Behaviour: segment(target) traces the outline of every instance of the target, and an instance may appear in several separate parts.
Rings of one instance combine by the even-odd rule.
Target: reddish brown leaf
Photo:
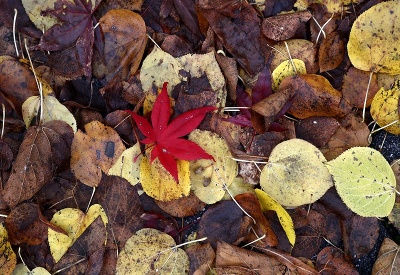
[[[295,35],[296,31],[299,27],[310,19],[312,15],[309,11],[300,11],[300,12],[278,15],[266,18],[263,19],[262,26],[262,30],[264,35],[269,38],[273,40],[278,41],[285,40],[291,38]]]
[[[260,28],[260,21],[254,8],[247,2],[233,0],[227,1],[222,1],[200,0],[199,5],[200,10],[209,23],[212,29],[223,43],[225,48],[232,54],[237,61],[246,71],[249,75],[254,76],[261,71],[265,64],[265,54],[263,54],[261,49]]]
[[[203,203],[197,196],[196,197],[192,191],[189,196],[180,198],[170,201],[166,202],[155,200],[155,202],[162,210],[171,215],[175,217],[184,217],[193,216],[203,210],[207,203]]]
[[[320,72],[325,72],[337,68],[343,60],[345,53],[345,46],[343,40],[338,32],[333,32],[328,34],[324,40],[323,40],[319,49],[319,60]]]
[[[51,121],[40,126],[31,126],[27,131],[24,140],[21,145],[17,156],[12,168],[12,172],[3,191],[3,198],[11,208],[15,207],[19,202],[29,199],[45,184],[50,181],[56,168],[65,160],[69,159],[70,153],[70,148],[73,136],[73,130],[67,123],[60,121]]]
[[[341,250],[337,248],[333,247],[326,247],[319,252],[317,257],[316,266],[319,271],[321,275],[340,275],[342,274],[357,275],[359,274],[355,267],[349,262],[345,258],[345,256]]]
[[[330,139],[340,125],[338,121],[334,118],[330,117],[310,117],[299,121],[295,124],[296,130],[296,137],[303,139],[313,144],[317,147],[321,147],[325,145]]]
[[[188,254],[190,262],[190,268],[189,273],[192,274],[206,274],[209,270],[213,263],[215,258],[215,253],[210,244],[208,243],[206,244],[198,244],[191,246],[190,246],[184,251]]]

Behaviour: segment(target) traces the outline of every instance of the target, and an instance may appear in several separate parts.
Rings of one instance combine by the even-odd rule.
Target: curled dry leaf
[[[312,14],[308,11],[299,11],[301,12],[283,14],[270,17],[263,19],[262,26],[262,32],[266,37],[276,41],[280,41],[292,38],[295,34],[298,28],[312,17]]]
[[[70,155],[70,149],[73,136],[73,130],[67,123],[60,121],[51,121],[40,126],[36,126],[28,128],[23,141],[19,149],[18,154],[12,168],[11,174],[3,191],[3,197],[7,204],[12,208],[16,206],[19,202],[29,199],[49,181],[50,181],[56,168],[64,161],[68,159]]]
[[[145,23],[141,16],[138,14],[129,10],[121,9],[112,9],[105,14],[99,21],[102,30],[104,34],[104,64],[100,67],[102,70],[95,73],[96,77],[101,78],[105,76],[107,81],[109,81],[117,75],[123,80],[136,72],[138,68],[142,58],[147,40]],[[99,66],[95,66],[94,68],[99,68]]]
[[[71,148],[71,169],[76,178],[86,185],[94,187],[99,185],[102,175],[102,170],[105,174],[118,159],[120,155],[124,152],[125,148],[119,136],[114,129],[104,125],[98,121],[93,121],[86,124],[85,127],[86,134],[79,130],[77,132],[74,137]]]
[[[371,274],[375,275],[382,274],[396,274],[399,272],[400,264],[400,256],[399,258],[400,247],[392,240],[388,238],[385,238],[380,248],[377,259],[373,266]]]
[[[118,258],[116,274],[146,274],[159,272],[163,274],[187,274],[189,269],[189,260],[185,251],[180,248],[173,248],[176,244],[172,237],[155,229],[146,228],[138,231],[128,239]]]
[[[8,234],[6,229],[2,223],[0,226],[0,238],[1,242],[0,249],[0,260],[1,262],[0,273],[3,274],[7,275],[12,274],[17,262],[16,255],[12,249],[10,242],[8,240]]]

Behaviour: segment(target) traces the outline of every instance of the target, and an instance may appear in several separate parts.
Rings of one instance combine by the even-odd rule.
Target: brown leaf
[[[17,156],[12,168],[12,172],[3,191],[3,197],[7,204],[12,208],[16,206],[19,202],[29,199],[47,183],[52,177],[55,170],[63,161],[68,159],[70,155],[70,148],[73,135],[73,130],[67,123],[60,121],[51,121],[39,126],[33,126],[28,129],[21,145]]]
[[[309,20],[312,16],[309,11],[300,11],[300,12],[284,14],[274,16],[263,19],[262,26],[262,30],[264,35],[270,39],[277,41],[285,40],[291,38],[295,35],[297,29],[303,24]]]
[[[121,110],[117,110],[115,111],[107,114],[107,115],[104,120],[105,124],[110,127],[114,129],[121,137],[121,138],[125,143],[133,145],[137,141],[134,139],[134,135],[132,135],[133,131],[132,123],[131,122],[130,117],[125,111]]]
[[[298,118],[302,119],[313,116],[343,116],[351,110],[351,106],[341,106],[341,94],[333,88],[327,79],[319,75],[308,74],[306,75],[298,75],[285,78],[280,85],[278,91],[286,89],[289,87],[297,92],[292,104],[288,112]]]
[[[321,44],[319,50],[319,60],[320,72],[325,72],[337,68],[343,60],[345,52],[345,45],[343,40],[338,32],[333,32],[328,34]]]
[[[38,205],[33,203],[23,203],[14,208],[11,212],[7,217],[5,221],[5,225],[9,234],[9,242],[15,245],[19,245],[25,243],[29,245],[37,245],[43,242],[47,239],[47,233],[49,227],[58,232],[66,234],[61,228],[59,228],[48,221],[46,219],[41,213]]]
[[[359,274],[356,268],[349,262],[345,258],[345,256],[341,250],[337,248],[333,247],[326,247],[318,253],[316,264],[317,269],[320,271],[319,274],[324,275],[339,275],[344,274],[353,275],[357,275]]]
[[[248,234],[248,229],[253,223],[251,219],[244,215],[241,209],[232,201],[222,201],[217,204],[209,207],[199,222],[198,234],[198,238],[207,237],[207,241],[214,247],[216,247],[218,241],[223,241],[228,243],[237,244],[241,242]]]
[[[93,121],[85,125],[86,134],[79,130],[76,132],[71,148],[71,169],[77,179],[83,183],[90,186],[98,186],[102,177],[102,171],[106,173],[117,160],[125,149],[125,147],[115,130],[97,121]]]
[[[350,103],[353,106],[359,108],[363,108],[367,89],[370,76],[370,72],[362,71],[355,68],[352,66],[344,76],[343,81],[342,91],[343,95],[343,99]],[[371,82],[370,83],[366,103],[366,107],[369,107],[375,95],[379,91],[378,85],[377,74],[372,74]]]
[[[262,212],[260,204],[255,194],[251,193],[238,194],[240,195],[235,196],[235,200],[240,204],[242,208],[246,210],[246,212],[256,220],[256,223],[253,228],[256,234],[250,234],[244,242],[249,243],[255,240],[261,236],[265,235],[266,237],[256,242],[257,246],[264,247],[276,247],[278,243],[278,240],[270,225],[268,221]]]
[[[190,262],[190,268],[189,273],[195,275],[206,274],[210,269],[210,265],[211,267],[213,263],[215,258],[215,253],[210,244],[208,243],[206,244],[199,244],[193,245],[188,247],[185,251],[188,254]]]
[[[197,196],[195,196],[193,192],[190,192],[189,196],[180,198],[170,201],[166,202],[155,200],[155,203],[164,211],[172,216],[177,217],[185,217],[192,216],[198,213],[203,210],[207,203],[203,203]]]
[[[330,139],[324,146],[320,147],[321,152],[323,153],[325,157],[328,161],[333,159],[340,155],[344,151],[352,147],[359,146],[369,146],[368,136],[370,132],[367,125],[359,118],[350,113],[344,119],[340,121],[340,125]]]
[[[237,61],[246,71],[249,75],[254,76],[264,68],[265,62],[264,54],[262,53],[260,43],[260,21],[254,8],[247,2],[233,0],[227,1],[223,1],[199,0],[199,6],[200,10],[209,23],[212,29],[222,42],[224,46],[233,56]]]
[[[107,81],[110,81],[112,78],[117,77],[124,80],[130,75],[134,74],[137,70],[141,61],[147,40],[145,23],[140,15],[129,10],[119,9],[114,9],[109,11],[101,18],[99,22],[104,35],[104,57],[105,61],[102,67],[101,66],[102,71],[97,71],[96,77],[101,78],[105,76]]]
[[[2,57],[7,58],[0,63],[0,92],[2,96],[6,99],[18,114],[22,118],[22,105],[25,101],[29,97],[38,95],[38,90],[36,82],[32,72],[28,67],[24,65],[20,62],[10,57]]]
[[[13,154],[9,145],[2,140],[0,140],[0,170],[3,171],[8,170],[11,166],[13,158]]]
[[[377,259],[373,266],[371,274],[375,275],[380,274],[397,274],[400,266],[400,260],[399,253],[400,247],[392,240],[388,238],[385,238],[380,248]]]
[[[330,117],[310,117],[299,121],[295,124],[296,130],[296,137],[307,141],[313,144],[318,148],[324,146],[330,139],[340,125],[338,121],[334,118]]]

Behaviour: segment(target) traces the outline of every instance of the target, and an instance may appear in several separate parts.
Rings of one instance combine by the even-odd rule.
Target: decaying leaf
[[[261,206],[261,210],[264,212],[268,210],[272,210],[275,211],[279,219],[279,221],[281,225],[284,230],[289,241],[292,246],[295,244],[296,237],[293,222],[290,216],[286,210],[276,201],[273,198],[263,191],[259,189],[255,189],[255,192],[258,198],[259,202]]]
[[[200,145],[207,152],[214,157],[215,161],[211,160],[203,159],[191,162],[190,169],[191,188],[200,200],[208,204],[212,204],[222,199],[226,191],[225,188],[229,187],[237,175],[237,162],[231,159],[231,154],[229,148],[224,139],[223,139],[216,134],[208,131],[196,130],[190,133],[189,138],[192,141]]]
[[[276,68],[272,73],[273,85],[272,89],[275,91],[278,89],[280,84],[283,80],[285,78],[289,76],[293,76],[299,74],[306,74],[306,70],[305,63],[301,60],[297,59],[294,59],[290,60],[286,60],[279,64]]]
[[[289,207],[295,207],[306,204],[312,203],[319,199],[333,184],[330,173],[324,164],[326,160],[320,151],[312,144],[300,139],[292,139],[278,144],[272,151],[268,162],[263,169],[260,178],[260,182],[262,189],[280,204]]]
[[[321,275],[338,274],[354,275],[358,275],[359,273],[355,267],[348,261],[347,262],[346,257],[342,250],[338,248],[329,246],[330,247],[326,247],[319,252],[317,257],[317,261],[316,265]]]
[[[39,30],[46,30],[53,26],[54,25],[59,22],[57,19],[51,16],[45,16],[41,14],[43,10],[49,9],[54,7],[55,0],[23,0],[21,1],[27,14],[31,20]]]
[[[349,149],[333,160],[328,162],[327,166],[333,178],[336,189],[343,201],[352,211],[363,217],[385,217],[389,215],[393,207],[395,200],[395,194],[396,181],[395,176],[390,166],[382,155],[374,149],[367,147],[354,147]]]
[[[149,196],[161,201],[168,201],[179,198],[183,196],[188,196],[190,191],[190,177],[189,162],[184,160],[176,160],[177,170],[177,175],[178,181],[165,169],[158,159],[156,159],[151,163],[147,157],[143,157],[140,164],[140,179],[143,189]]]
[[[102,171],[106,173],[114,164],[125,150],[125,148],[118,134],[110,127],[104,125],[98,121],[93,121],[85,125],[86,134],[79,130],[77,132],[74,137],[71,148],[71,169],[77,179],[78,179],[83,183],[90,186],[97,186],[101,179]]]
[[[397,17],[400,12],[400,7],[396,1],[390,1],[377,4],[358,16],[353,25],[350,34],[347,46],[349,57],[353,66],[360,70],[385,73],[396,74],[400,74],[400,62],[399,53],[400,49],[397,45],[397,41],[400,34],[400,27],[397,21]]]
[[[189,260],[185,251],[180,248],[173,248],[176,244],[172,237],[155,229],[146,228],[138,231],[130,238],[126,242],[125,246],[120,253],[118,258],[116,274],[143,274],[159,272],[163,274],[177,274],[175,275],[187,274],[189,269]]]
[[[328,71],[334,69],[339,66],[343,59],[345,54],[345,45],[343,40],[340,36],[338,32],[330,32],[327,36],[322,42],[319,51],[319,60],[320,72]]]
[[[370,110],[372,118],[377,122],[379,126],[384,127],[385,130],[393,134],[400,135],[400,116],[399,107],[400,87],[400,83],[398,80],[392,89],[386,90],[382,88],[377,92],[372,101]],[[386,126],[390,124],[390,126]]]
[[[113,175],[121,177],[129,181],[133,186],[137,184],[140,179],[139,174],[140,176],[140,164],[142,156],[139,143],[136,143],[135,145],[127,149],[120,155],[118,159],[114,164],[108,171],[108,175]]]
[[[388,238],[385,238],[380,248],[377,259],[373,266],[371,274],[375,275],[382,274],[398,274],[400,266],[400,257],[399,253],[400,251],[400,247],[392,240]]]
[[[215,253],[210,244],[206,243],[207,244],[197,244],[190,246],[187,248],[185,250],[189,258],[190,262],[190,268],[189,273],[192,274],[206,274],[209,270],[213,263],[215,258]]]
[[[100,216],[105,226],[107,225],[108,219],[103,209],[100,205],[96,204],[91,206],[85,215],[81,210],[72,208],[66,208],[59,211],[53,215],[51,222],[64,230],[68,235],[61,233],[55,231],[49,228],[48,233],[48,237],[50,249],[52,255],[55,262],[58,262],[61,258],[73,244],[91,224],[94,221]],[[102,240],[96,240],[105,244],[106,239]]]
[[[6,229],[2,223],[0,226],[0,236],[1,240],[0,253],[0,259],[1,263],[0,270],[1,273],[7,275],[12,274],[17,262],[16,255],[12,249],[11,245],[8,240],[8,234]]]
[[[61,163],[69,158],[70,154],[70,148],[73,136],[73,130],[67,123],[60,121],[51,121],[40,126],[33,126],[28,128],[23,141],[19,149],[18,154],[12,168],[12,172],[3,191],[3,197],[7,204],[12,208],[16,206],[19,202],[29,199],[45,185],[52,177],[55,170]]]

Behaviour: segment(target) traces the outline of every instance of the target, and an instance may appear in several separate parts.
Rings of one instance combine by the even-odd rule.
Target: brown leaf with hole
[[[187,254],[189,258],[190,266],[189,274],[198,275],[202,274],[206,274],[207,272],[213,264],[215,257],[215,253],[213,249],[209,243],[205,244],[196,244],[188,247],[185,251]]]
[[[278,243],[278,240],[269,223],[262,211],[259,201],[256,196],[252,193],[244,193],[236,196],[235,195],[235,199],[247,213],[255,219],[257,223],[253,227],[256,234],[251,234],[246,238],[245,242],[249,243],[255,240],[259,237],[265,235],[264,238],[256,242],[257,246],[264,247],[276,247]]]
[[[16,60],[14,58],[3,56],[0,60],[0,93],[10,104],[18,114],[22,118],[22,105],[25,101],[29,97],[38,95],[38,90],[36,82],[34,76],[32,72],[27,66]]]
[[[101,180],[102,176],[102,170],[105,174],[118,159],[125,149],[125,148],[119,136],[115,130],[97,121],[93,121],[85,125],[86,134],[79,130],[76,133],[71,148],[71,169],[77,179],[88,186],[97,187]]]
[[[264,35],[268,38],[276,41],[280,41],[288,39],[293,37],[302,24],[306,23],[313,15],[308,11],[299,11],[301,12],[283,14],[270,17],[263,19],[262,26],[262,31]]]
[[[166,202],[155,200],[155,202],[162,210],[171,215],[175,217],[184,217],[193,216],[203,210],[207,203],[202,202],[191,190],[189,196],[182,197],[171,201]]]
[[[333,159],[340,155],[344,151],[352,147],[361,146],[369,146],[368,135],[369,137],[370,131],[366,123],[362,122],[361,118],[357,117],[350,113],[340,121],[340,125],[327,143],[323,146],[319,148],[325,157],[328,161]]]
[[[302,119],[313,116],[330,116],[332,117],[337,116],[341,117],[350,112],[352,108],[348,105],[341,105],[341,93],[334,89],[327,79],[320,75],[308,74],[304,75],[298,75],[285,78],[280,85],[278,91],[289,88],[294,89],[297,93],[289,110],[288,113],[298,118]]]
[[[357,270],[351,263],[346,260],[346,256],[343,253],[339,248],[329,246],[321,250],[318,254],[316,262],[316,266],[319,271],[319,274],[324,275],[341,275],[339,274],[357,275],[359,274]]]
[[[378,253],[377,259],[373,266],[371,274],[375,275],[380,274],[397,274],[399,270],[400,264],[400,256],[399,258],[400,247],[392,240],[388,238],[385,238],[382,243],[380,249]]]
[[[261,31],[260,26],[260,22],[256,11],[250,3],[242,1],[231,0],[227,1],[222,1],[200,0],[198,3],[199,10],[209,23],[211,28],[222,42],[224,47],[227,49],[250,76],[254,76],[263,69],[265,62],[265,54],[262,52],[260,35]]]
[[[33,203],[23,203],[14,208],[11,212],[7,217],[5,221],[5,225],[7,230],[9,234],[9,241],[14,245],[26,244],[31,245],[37,245],[43,242],[47,239],[47,233],[49,227],[58,232],[62,233],[67,234],[64,230],[49,222],[42,214],[40,210],[38,205]]]
[[[367,101],[366,102],[366,107],[369,107],[375,95],[379,91],[377,76],[376,74],[372,74],[372,77],[370,82],[369,89],[368,88],[368,84],[371,73],[364,71],[351,67],[348,71],[344,76],[342,89],[343,99],[350,103],[350,105],[359,108],[363,108],[366,94],[367,90],[368,89]]]
[[[321,44],[319,50],[319,60],[320,72],[325,72],[337,68],[343,60],[345,53],[345,45],[343,40],[338,32],[333,32],[328,34]]]
[[[109,11],[101,18],[99,22],[104,35],[104,56],[105,62],[100,66],[94,66],[95,71],[97,67],[103,69],[96,72],[96,76],[99,78],[105,77],[107,81],[109,81],[116,76],[124,80],[130,75],[134,74],[137,70],[141,61],[147,41],[145,22],[140,15],[129,10],[121,9],[114,9]],[[99,57],[99,62],[102,62]]]
[[[336,119],[332,117],[311,117],[298,121],[295,125],[296,133],[296,137],[307,141],[319,148],[325,145],[330,139],[340,125]]]
[[[69,158],[71,142],[73,137],[73,130],[67,123],[60,121],[51,121],[39,126],[33,126],[28,128],[12,168],[12,172],[3,191],[3,197],[5,201],[11,208],[15,207],[18,203],[30,198],[44,186],[52,177],[55,170],[61,163]]]

